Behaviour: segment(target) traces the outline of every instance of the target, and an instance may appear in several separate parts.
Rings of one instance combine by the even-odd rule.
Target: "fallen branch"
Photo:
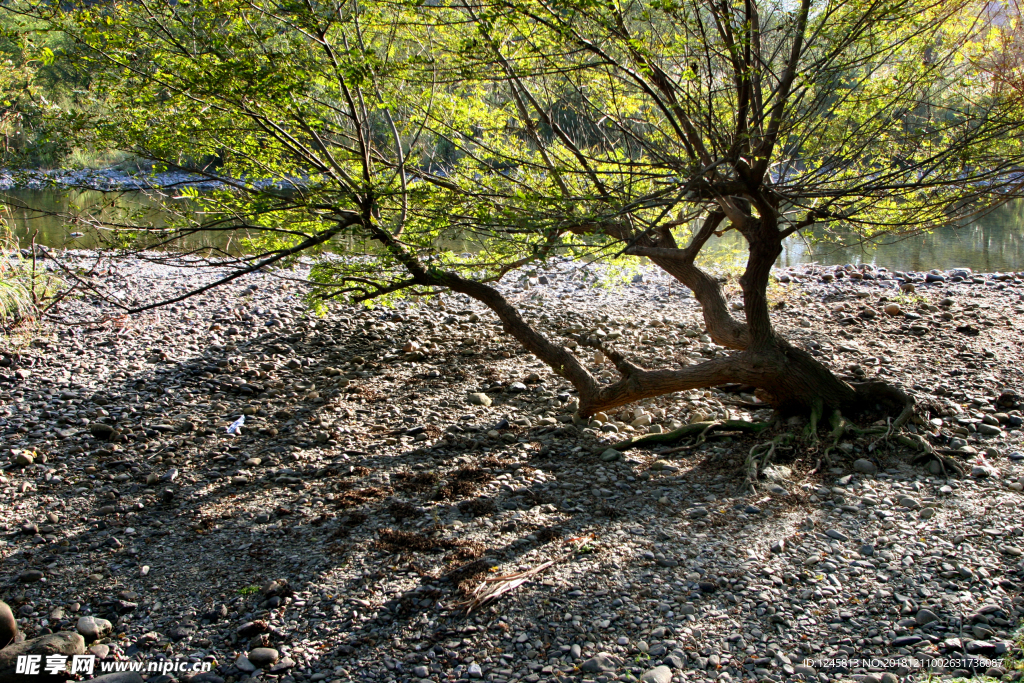
[[[561,557],[550,560],[528,570],[491,578],[487,578],[470,593],[470,597],[466,600],[455,604],[455,608],[465,608],[467,615],[519,587],[533,577],[560,561],[570,556],[565,555]]]

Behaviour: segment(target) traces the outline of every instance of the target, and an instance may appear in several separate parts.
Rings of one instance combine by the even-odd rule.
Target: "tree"
[[[224,182],[225,190],[191,197],[204,206],[202,214],[184,215],[173,231],[143,231],[164,243],[204,230],[247,231],[252,249],[221,282],[306,252],[323,255],[312,273],[322,295],[362,301],[448,290],[465,294],[490,307],[517,341],[577,387],[582,416],[661,394],[734,381],[758,387],[780,411],[810,413],[812,434],[821,417],[875,410],[906,410],[912,401],[898,388],[879,383],[848,384],[776,333],[766,292],[784,238],[814,228],[906,233],[949,223],[1004,201],[1020,188],[1022,129],[1011,104],[965,54],[985,26],[985,14],[967,1],[801,0],[799,4],[766,1],[664,0],[625,3],[582,0],[489,0],[483,3],[286,3],[231,0],[172,2],[139,1],[64,9],[48,4],[21,8],[63,30],[81,47],[99,94],[113,106],[100,132],[111,145],[164,165],[188,168]],[[733,353],[695,366],[669,369],[642,368],[614,349],[604,348],[622,378],[602,386],[571,350],[535,330],[492,284],[518,267],[563,254],[648,259],[695,292],[712,339]],[[714,234],[733,230],[743,236],[749,250],[742,285],[744,320],[733,318],[719,283],[695,261]],[[371,259],[323,256],[324,244],[342,234],[379,244]],[[450,233],[468,234],[480,248],[475,257],[446,252],[439,239]],[[211,155],[223,162],[215,171],[189,161]]]

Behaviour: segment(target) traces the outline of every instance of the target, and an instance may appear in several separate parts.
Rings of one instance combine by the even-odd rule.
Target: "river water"
[[[1001,207],[975,222],[959,228],[948,227],[902,239],[882,238],[873,244],[860,244],[851,239],[813,242],[798,236],[787,239],[777,265],[783,267],[812,263],[827,265],[867,263],[895,270],[923,270],[967,267],[979,272],[1024,271],[1024,199]],[[133,220],[149,221],[159,228],[166,218],[157,201],[142,192],[105,193],[97,191],[46,190],[11,190],[2,194],[8,205],[5,216],[24,247],[32,241],[53,248],[92,248],[109,242],[111,235],[80,224],[69,224],[61,215],[73,210],[92,212],[112,220],[121,220],[130,215]],[[188,248],[219,248],[236,254],[243,248],[237,235],[230,237],[223,233],[202,233],[189,238]],[[710,246],[720,260],[739,266],[745,256],[741,239],[736,233],[729,233]]]

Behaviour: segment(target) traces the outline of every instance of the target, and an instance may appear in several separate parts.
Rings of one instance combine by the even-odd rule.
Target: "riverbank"
[[[777,328],[849,379],[882,378],[913,391],[926,414],[917,431],[931,430],[971,475],[958,480],[909,464],[906,452],[870,451],[866,439],[844,440],[834,468],[813,472],[820,455],[801,446],[785,452],[755,495],[745,491],[742,461],[753,442],[731,435],[683,451],[604,453],[625,435],[713,418],[765,418],[748,395],[699,390],[653,400],[586,428],[571,423],[571,388],[511,342],[489,312],[459,297],[390,311],[334,306],[323,319],[307,315],[290,271],[257,275],[173,307],[126,318],[99,299],[80,298],[60,308],[61,322],[6,342],[0,361],[0,425],[6,445],[0,506],[0,582],[28,637],[84,625],[98,630],[94,653],[119,658],[181,657],[214,662],[213,680],[370,681],[626,681],[651,673],[655,681],[879,680],[923,673],[916,663],[966,653],[993,660],[1016,650],[1015,630],[1023,614],[1021,412],[1022,279],[1014,274],[904,273],[798,267],[771,291]],[[652,271],[617,289],[594,287],[592,274],[570,262],[507,285],[505,292],[547,334],[599,329],[638,363],[693,363],[725,352],[702,335],[698,306],[684,290]],[[198,275],[131,260],[93,269],[90,282],[130,302],[181,293]],[[481,580],[546,566],[509,595],[467,617],[458,605]],[[594,371],[611,380],[613,370],[592,357]]]
[[[208,191],[224,187],[223,183],[198,174],[184,172],[134,173],[114,168],[107,169],[7,170],[0,170],[0,190],[33,189],[91,190],[107,192],[115,191],[168,190],[190,187],[200,191]],[[252,186],[260,188],[273,186],[273,181],[256,181]]]

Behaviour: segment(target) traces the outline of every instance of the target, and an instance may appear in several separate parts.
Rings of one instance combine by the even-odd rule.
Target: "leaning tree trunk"
[[[601,385],[574,353],[535,330],[495,287],[448,272],[426,269],[412,257],[404,260],[417,285],[444,287],[467,295],[488,307],[499,317],[508,333],[577,389],[580,398],[579,415],[586,417],[640,400],[680,391],[732,383],[750,384],[764,392],[769,404],[784,412],[810,412],[813,422],[835,410],[851,415],[878,407],[896,408],[909,402],[904,393],[880,383],[857,386],[842,381],[809,354],[793,346],[773,331],[766,294],[771,269],[781,249],[781,240],[744,233],[751,245],[747,268],[742,280],[747,322],[737,321],[729,312],[719,282],[693,264],[695,256],[723,218],[719,213],[711,216],[685,250],[677,247],[666,229],[655,239],[645,236],[633,242],[626,252],[646,256],[692,290],[702,305],[707,328],[713,339],[735,352],[696,365],[673,369],[646,369],[634,363],[613,348],[600,346],[619,371],[621,379],[609,385]],[[382,234],[381,239],[401,255],[399,248],[389,244],[390,235]]]
[[[841,379],[807,352],[794,346],[776,332],[771,322],[767,292],[772,267],[782,250],[781,237],[775,224],[753,220],[741,230],[749,245],[748,262],[740,283],[743,292],[745,323],[735,319],[730,312],[718,281],[694,264],[696,256],[724,218],[724,213],[712,213],[686,248],[680,250],[668,230],[661,231],[656,238],[645,237],[635,241],[629,252],[645,256],[690,289],[701,305],[707,331],[715,343],[740,352],[728,356],[729,362],[717,369],[717,374],[727,378],[717,383],[738,382],[758,388],[768,403],[784,414],[809,413],[815,419],[834,410],[850,415],[874,411],[885,412],[899,411],[910,402],[909,397],[897,388],[882,382],[852,384]]]

